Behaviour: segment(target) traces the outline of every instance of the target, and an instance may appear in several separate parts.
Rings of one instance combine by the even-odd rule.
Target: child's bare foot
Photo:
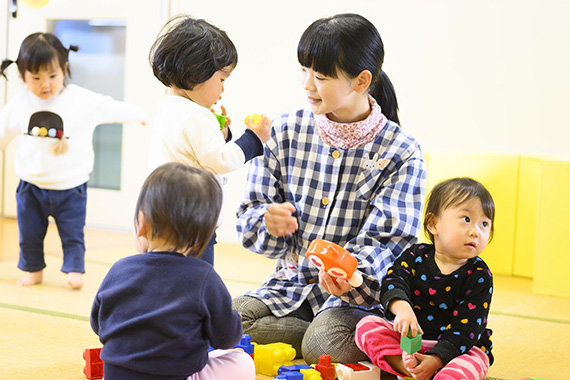
[[[39,270],[41,271],[34,272],[30,272],[25,276],[21,278],[16,282],[20,286],[31,286],[42,283],[43,277],[43,270]]]
[[[69,272],[68,274],[68,278],[67,282],[68,286],[72,289],[80,289],[84,284],[82,277],[82,273],[74,272]]]
[[[420,363],[414,354],[411,355],[404,351],[402,353],[402,361],[408,372],[410,371],[408,370],[414,369]]]
[[[405,352],[401,355],[403,356],[397,355],[393,355],[385,356],[385,359],[392,369],[406,377],[410,377],[411,378],[412,376],[407,369],[404,363],[403,358]]]

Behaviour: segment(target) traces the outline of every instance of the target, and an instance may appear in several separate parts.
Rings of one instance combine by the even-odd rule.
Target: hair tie
[[[6,80],[7,78],[5,74],[5,70],[13,63],[15,63],[16,62],[9,59],[6,59],[2,61],[0,71],[0,73]]]

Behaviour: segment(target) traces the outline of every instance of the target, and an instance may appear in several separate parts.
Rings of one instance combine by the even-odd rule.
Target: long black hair
[[[1,62],[0,74],[6,78],[5,71],[12,63],[16,63],[21,77],[25,78],[25,72],[37,73],[42,68],[49,67],[56,60],[64,73],[70,74],[68,63],[69,51],[77,51],[79,47],[72,45],[68,48],[65,48],[59,39],[54,35],[50,33],[45,33],[39,32],[28,35],[21,44],[18,56],[16,61],[6,59]]]
[[[382,69],[384,58],[384,46],[379,33],[375,26],[363,16],[356,14],[339,14],[334,16],[317,20],[306,29],[301,38],[298,45],[298,60],[301,65],[329,77],[337,78],[339,68],[351,78],[358,76],[362,71],[367,70],[373,75],[370,87],[370,95],[374,97],[382,109],[382,113],[389,119],[399,124],[397,98],[392,83]]]

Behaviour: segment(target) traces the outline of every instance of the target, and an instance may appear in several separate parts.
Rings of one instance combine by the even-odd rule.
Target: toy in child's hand
[[[262,116],[256,113],[252,114],[251,114],[247,116],[246,115],[245,122],[246,126],[247,124],[249,119],[252,118],[253,118],[253,124],[259,124],[262,118]]]
[[[214,113],[214,115],[218,121],[220,125],[220,130],[223,130],[225,126],[227,118],[226,116],[222,115],[221,115]]]
[[[419,328],[415,337],[413,337],[410,329],[406,337],[402,337],[401,340],[400,348],[404,351],[411,355],[420,350],[421,348],[422,336],[419,332]]]
[[[359,287],[363,281],[362,275],[356,269],[358,264],[357,260],[346,250],[340,246],[327,240],[319,239],[315,239],[310,244],[306,253],[306,258],[320,270],[323,270],[335,279],[340,278],[346,279],[354,287]]]

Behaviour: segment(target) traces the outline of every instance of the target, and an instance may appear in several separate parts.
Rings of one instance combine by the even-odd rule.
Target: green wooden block
[[[412,337],[411,331],[409,331],[407,336],[402,338],[401,339],[401,343],[400,345],[401,349],[411,355],[412,354],[420,350],[421,348],[422,336],[418,331],[415,337]]]

